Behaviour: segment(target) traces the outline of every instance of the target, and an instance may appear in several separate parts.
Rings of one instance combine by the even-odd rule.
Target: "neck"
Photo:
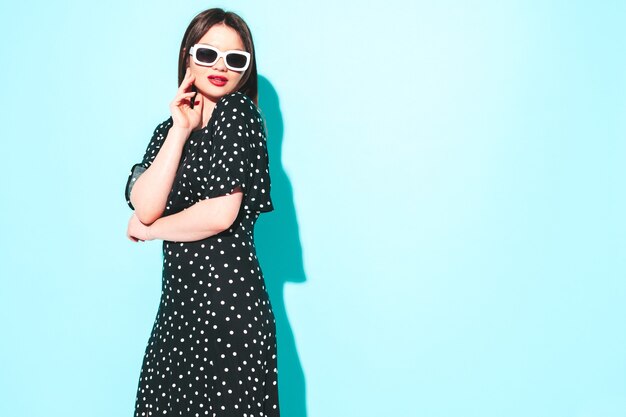
[[[208,123],[211,117],[214,108],[219,98],[214,101],[213,99],[204,96],[200,94],[201,97],[203,101],[202,126],[206,126]]]

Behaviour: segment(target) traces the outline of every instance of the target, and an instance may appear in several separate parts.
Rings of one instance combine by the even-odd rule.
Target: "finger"
[[[194,80],[195,78],[195,76],[190,73],[183,78],[183,79],[180,84],[181,87],[188,86],[190,81]]]
[[[194,95],[198,93],[191,91],[193,92],[186,92],[178,94],[177,97],[189,97]]]
[[[186,81],[190,77],[191,73],[190,67],[187,67],[185,73],[185,74],[181,83]]]
[[[182,105],[190,105],[190,101],[193,99],[187,95],[186,97],[184,96],[178,97],[171,103],[176,107],[178,107]]]
[[[197,98],[193,98],[190,100],[194,100],[194,106],[192,110],[192,111],[201,116],[202,114],[202,110],[204,102],[204,101],[201,96]]]
[[[176,95],[173,101],[175,103],[179,102],[185,99],[188,99],[197,93],[193,92],[188,92],[186,93],[180,93]]]
[[[178,91],[174,97],[174,100],[172,100],[172,103],[177,103],[183,99],[191,97],[197,93],[194,91]]]
[[[178,92],[183,92],[187,91],[187,90],[195,80],[195,75],[190,74],[184,78],[179,87]]]
[[[199,104],[197,107],[200,114],[202,114],[203,107],[204,103],[204,101],[202,97],[200,97],[196,102],[196,104]],[[200,102],[198,103],[197,102],[198,100]],[[195,110],[195,107],[194,108]]]

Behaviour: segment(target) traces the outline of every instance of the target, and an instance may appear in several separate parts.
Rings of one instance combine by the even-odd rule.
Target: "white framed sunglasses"
[[[190,48],[189,53],[193,58],[194,62],[199,65],[206,66],[212,66],[222,57],[227,68],[234,71],[245,71],[248,67],[250,63],[250,53],[245,51],[237,50],[232,50],[222,51],[210,45],[197,43]]]

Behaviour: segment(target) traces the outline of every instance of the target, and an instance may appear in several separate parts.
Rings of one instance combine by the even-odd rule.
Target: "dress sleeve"
[[[137,163],[132,166],[126,183],[125,192],[125,198],[129,207],[134,210],[134,208],[130,200],[130,193],[137,179],[144,172],[149,168],[159,151],[166,137],[170,127],[173,125],[173,120],[171,116],[169,118],[157,126],[154,131],[151,139],[147,147],[141,162]]]
[[[251,99],[241,92],[235,92],[222,97],[216,104],[211,143],[209,151],[210,155],[206,182],[203,186],[203,192],[202,199],[212,198],[224,195],[230,195],[236,187],[240,187],[243,193],[242,209],[248,211],[268,212],[273,210],[273,204],[270,195],[271,184],[269,170],[269,158],[267,148],[265,126],[259,110]]]

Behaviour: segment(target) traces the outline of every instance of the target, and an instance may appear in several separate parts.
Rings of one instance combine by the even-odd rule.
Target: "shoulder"
[[[153,133],[153,137],[159,137],[164,135],[169,129],[169,128],[173,126],[173,119],[170,115],[167,119],[160,123],[156,126]]]
[[[170,115],[167,119],[157,125],[154,130],[152,136],[149,146],[154,146],[159,147],[164,140],[167,135],[169,128],[173,126],[173,119]]]
[[[261,115],[259,110],[251,98],[241,92],[233,92],[221,97],[216,104],[217,120],[219,122],[228,122],[235,121],[244,122],[247,124],[255,124],[261,122]]]
[[[159,124],[157,126],[155,130],[156,131],[163,131],[169,129],[173,124],[173,120],[172,116],[169,116],[168,118]]]

